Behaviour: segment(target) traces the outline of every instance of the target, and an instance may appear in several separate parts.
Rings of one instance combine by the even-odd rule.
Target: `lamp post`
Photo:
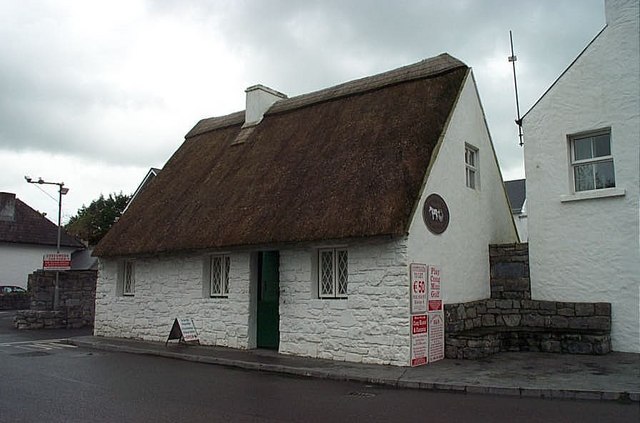
[[[61,213],[62,195],[66,195],[70,189],[64,187],[64,182],[52,182],[46,181],[40,178],[36,181],[29,177],[25,175],[25,179],[27,183],[38,184],[56,185],[59,189],[58,191],[59,195],[58,202],[58,219],[56,252],[60,254],[61,232]],[[53,304],[54,310],[57,310],[59,305],[59,271],[56,271],[56,276],[54,290],[54,299]]]

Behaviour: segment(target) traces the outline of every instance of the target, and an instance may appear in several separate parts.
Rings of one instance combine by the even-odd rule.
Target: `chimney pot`
[[[7,221],[11,222],[15,221],[15,194],[13,193],[0,192],[0,221]]]

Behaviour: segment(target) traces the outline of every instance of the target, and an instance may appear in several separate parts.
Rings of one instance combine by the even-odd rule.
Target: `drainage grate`
[[[351,392],[347,395],[351,396],[364,398],[375,397],[376,395],[376,394],[368,392],[354,391],[355,392]]]

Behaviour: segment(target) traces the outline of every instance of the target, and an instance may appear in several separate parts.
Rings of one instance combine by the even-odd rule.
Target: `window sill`
[[[582,191],[572,194],[559,196],[562,203],[569,202],[585,200],[602,198],[617,197],[625,196],[626,192],[625,189],[617,188],[609,188],[605,189],[601,189],[588,191]]]

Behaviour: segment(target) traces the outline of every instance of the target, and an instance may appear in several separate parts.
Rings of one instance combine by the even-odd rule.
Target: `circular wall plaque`
[[[447,229],[449,222],[449,211],[445,201],[440,195],[434,193],[429,195],[424,203],[423,212],[423,219],[428,229],[435,234],[441,234]]]

